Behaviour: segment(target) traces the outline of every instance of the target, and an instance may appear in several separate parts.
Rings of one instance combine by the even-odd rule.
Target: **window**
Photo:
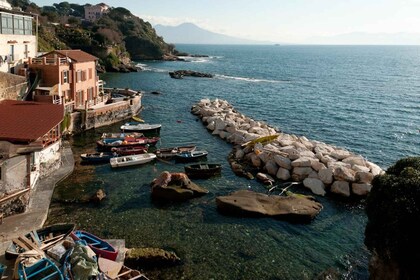
[[[94,88],[92,87],[87,90],[87,95],[88,101],[90,101],[94,99],[93,95],[94,91]]]
[[[81,90],[79,91],[77,91],[77,98],[76,102],[77,106],[83,106],[84,101],[83,100],[83,91]]]
[[[32,18],[24,18],[24,34],[27,35],[32,35]]]
[[[89,68],[88,72],[89,70],[89,80],[93,79],[92,78],[92,68]]]
[[[64,70],[62,73],[63,77],[63,84],[68,83],[69,81],[69,72],[68,70]]]
[[[13,26],[14,34],[23,35],[24,33],[24,18],[20,16],[15,16],[17,15],[13,16],[13,21],[14,25]]]
[[[25,51],[24,52],[24,57],[27,58],[28,58],[28,46],[26,43],[24,46]]]
[[[14,45],[10,45],[10,54],[9,52],[10,61],[14,61]]]
[[[9,14],[3,14],[2,12],[1,17],[1,33],[4,34],[13,34],[13,16]]]
[[[82,71],[80,70],[79,69],[76,73],[76,83],[83,81],[82,80]]]

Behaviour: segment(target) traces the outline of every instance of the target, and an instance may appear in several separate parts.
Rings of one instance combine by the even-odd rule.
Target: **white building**
[[[37,53],[37,38],[33,29],[33,23],[37,16],[32,14],[12,10],[10,5],[4,0],[0,0],[0,71],[15,74],[24,74],[23,66],[30,56],[35,57]]]
[[[85,19],[89,21],[95,21],[102,17],[105,14],[109,12],[109,6],[103,3],[101,3],[96,5],[90,6],[85,6]]]

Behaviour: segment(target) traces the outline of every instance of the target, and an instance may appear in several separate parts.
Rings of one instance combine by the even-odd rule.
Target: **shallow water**
[[[265,188],[257,182],[235,176],[226,161],[232,146],[210,134],[196,117],[190,113],[191,106],[204,97],[225,99],[241,112],[255,119],[264,121],[286,132],[344,147],[363,156],[385,168],[401,157],[419,154],[420,94],[420,47],[238,46],[178,46],[183,51],[210,55],[210,58],[196,58],[189,62],[142,62],[146,70],[136,73],[102,75],[107,87],[127,87],[146,91],[143,100],[144,109],[139,116],[149,123],[162,123],[160,147],[196,143],[198,147],[209,151],[208,162],[222,162],[222,176],[195,182],[211,191],[208,195],[183,203],[162,204],[151,202],[149,183],[163,170],[182,172],[184,165],[159,161],[143,166],[114,170],[108,165],[82,166],[78,157],[80,153],[93,150],[101,132],[119,131],[119,124],[87,132],[71,139],[76,160],[75,172],[56,188],[48,222],[74,221],[79,227],[105,238],[125,238],[127,247],[159,247],[172,250],[180,256],[183,262],[181,266],[146,272],[153,279],[312,279],[325,270],[332,268],[339,271],[344,279],[368,279],[367,265],[369,254],[363,244],[366,219],[362,203],[345,202],[326,197],[318,197],[324,208],[310,225],[298,225],[271,219],[234,218],[221,215],[216,210],[215,197],[241,189],[249,189],[264,192]],[[168,71],[187,69],[216,74],[214,79],[187,78],[180,80],[170,79]],[[108,196],[101,206],[74,202],[98,189],[104,188]],[[305,192],[301,187],[297,186],[292,191]],[[152,95],[149,91],[160,91],[161,95]]]

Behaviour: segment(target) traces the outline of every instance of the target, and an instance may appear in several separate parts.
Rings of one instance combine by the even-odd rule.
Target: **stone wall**
[[[0,100],[6,99],[17,100],[22,90],[26,90],[27,86],[26,79],[25,77],[11,74],[7,73],[0,72]]]
[[[354,154],[344,149],[318,141],[310,140],[303,136],[298,136],[279,132],[265,123],[256,121],[239,113],[226,101],[217,99],[213,101],[205,99],[192,107],[192,113],[201,117],[203,122],[212,133],[235,145],[235,160],[231,162],[233,170],[243,162],[282,181],[296,181],[301,182],[315,194],[324,196],[328,192],[347,197],[354,196],[365,196],[370,192],[372,179],[377,175],[384,172],[379,166],[366,160],[360,155]],[[267,135],[278,135],[274,140],[267,143],[245,144],[250,141]]]
[[[79,133],[85,130],[96,128],[109,125],[117,122],[125,120],[131,117],[139,112],[141,108],[141,95],[135,96],[125,101],[120,101],[113,103],[90,109],[86,111],[82,111],[76,112],[71,114],[71,122],[68,131],[71,133]]]

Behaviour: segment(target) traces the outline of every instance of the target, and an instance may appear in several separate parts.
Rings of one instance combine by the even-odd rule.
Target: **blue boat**
[[[47,258],[42,258],[37,262],[30,266],[26,267],[21,263],[19,263],[18,268],[18,275],[20,280],[37,280],[41,279],[44,280],[55,279],[64,280],[63,275],[59,268],[55,265],[53,261]]]
[[[198,151],[194,151],[182,152],[178,154],[175,155],[175,158],[176,162],[182,162],[199,161],[207,157],[208,153],[208,152],[204,150],[200,150]]]
[[[84,240],[88,245],[96,254],[99,257],[101,257],[109,259],[115,261],[117,257],[118,253],[118,252],[111,244],[104,240],[92,234],[85,231],[79,230],[75,230],[77,231],[73,231],[70,235],[75,241]]]

